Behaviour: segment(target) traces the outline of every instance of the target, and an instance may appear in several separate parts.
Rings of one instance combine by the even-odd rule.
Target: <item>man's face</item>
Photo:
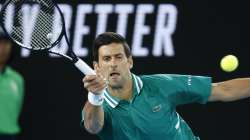
[[[0,64],[6,64],[10,56],[11,50],[11,45],[10,41],[2,39],[0,39]]]
[[[101,74],[107,79],[111,88],[116,88],[118,89],[123,87],[126,82],[130,77],[131,73],[130,74],[130,70],[133,64],[132,57],[127,58],[123,47],[123,44],[117,43],[112,43],[110,44],[101,46],[98,51],[99,54],[98,59],[99,57],[99,62],[97,63],[95,63],[95,69],[100,69]]]

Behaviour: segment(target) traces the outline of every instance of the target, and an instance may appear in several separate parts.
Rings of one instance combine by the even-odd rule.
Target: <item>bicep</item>
[[[178,88],[178,92],[176,92],[175,96],[172,96],[176,104],[174,105],[178,105],[192,103],[198,103],[205,104],[208,100],[209,95],[210,97],[211,89],[211,78],[209,77],[193,76],[190,75],[186,76],[180,76],[176,79],[174,80],[176,81],[175,84]]]

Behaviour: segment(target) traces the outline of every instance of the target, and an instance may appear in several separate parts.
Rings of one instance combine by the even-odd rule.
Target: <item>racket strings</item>
[[[20,44],[30,49],[37,50],[49,49],[49,48],[53,47],[52,44],[59,38],[60,34],[55,34],[54,32],[56,31],[55,27],[58,29],[62,30],[61,24],[57,25],[58,26],[53,25],[53,21],[55,21],[55,16],[57,11],[52,1],[50,0],[11,0],[8,6],[13,6],[14,4],[15,9],[14,20],[13,24],[11,28],[12,29],[9,33],[10,36],[20,45]],[[29,27],[26,27],[28,26],[23,24],[25,24],[24,20],[26,20],[27,23],[27,19],[24,19],[24,12],[23,6],[24,4],[33,5],[38,5],[38,13],[36,13],[36,17],[33,26]],[[24,36],[23,38],[25,32],[24,29],[28,29],[27,28],[31,31],[30,42],[24,42]],[[7,21],[7,15],[6,15],[8,7],[2,11],[2,16],[3,22],[4,24],[6,19]],[[33,13],[31,12],[31,14],[35,14]]]
[[[40,11],[37,18],[36,25],[35,23],[32,37],[31,41],[32,40],[31,44],[38,44],[38,46],[36,45],[34,46],[36,50],[37,49],[41,49],[50,47],[50,46],[52,42],[52,34],[53,30],[52,27],[53,19],[53,15],[47,13],[51,11],[46,11],[40,10]]]

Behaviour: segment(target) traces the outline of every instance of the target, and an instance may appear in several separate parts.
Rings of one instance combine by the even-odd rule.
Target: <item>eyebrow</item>
[[[108,55],[107,55],[102,56],[105,57],[115,56],[124,55],[122,53],[116,53],[118,54]]]

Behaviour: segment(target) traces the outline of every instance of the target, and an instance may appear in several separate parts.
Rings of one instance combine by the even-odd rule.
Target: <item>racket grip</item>
[[[74,64],[80,71],[86,75],[96,75],[95,71],[87,64],[82,60],[79,58],[78,57],[78,61]],[[102,94],[104,94],[104,89],[102,90],[97,92],[97,93]]]
[[[96,75],[95,71],[87,64],[82,60],[79,58],[78,59],[77,63],[76,61],[74,65],[83,73],[86,75]]]

